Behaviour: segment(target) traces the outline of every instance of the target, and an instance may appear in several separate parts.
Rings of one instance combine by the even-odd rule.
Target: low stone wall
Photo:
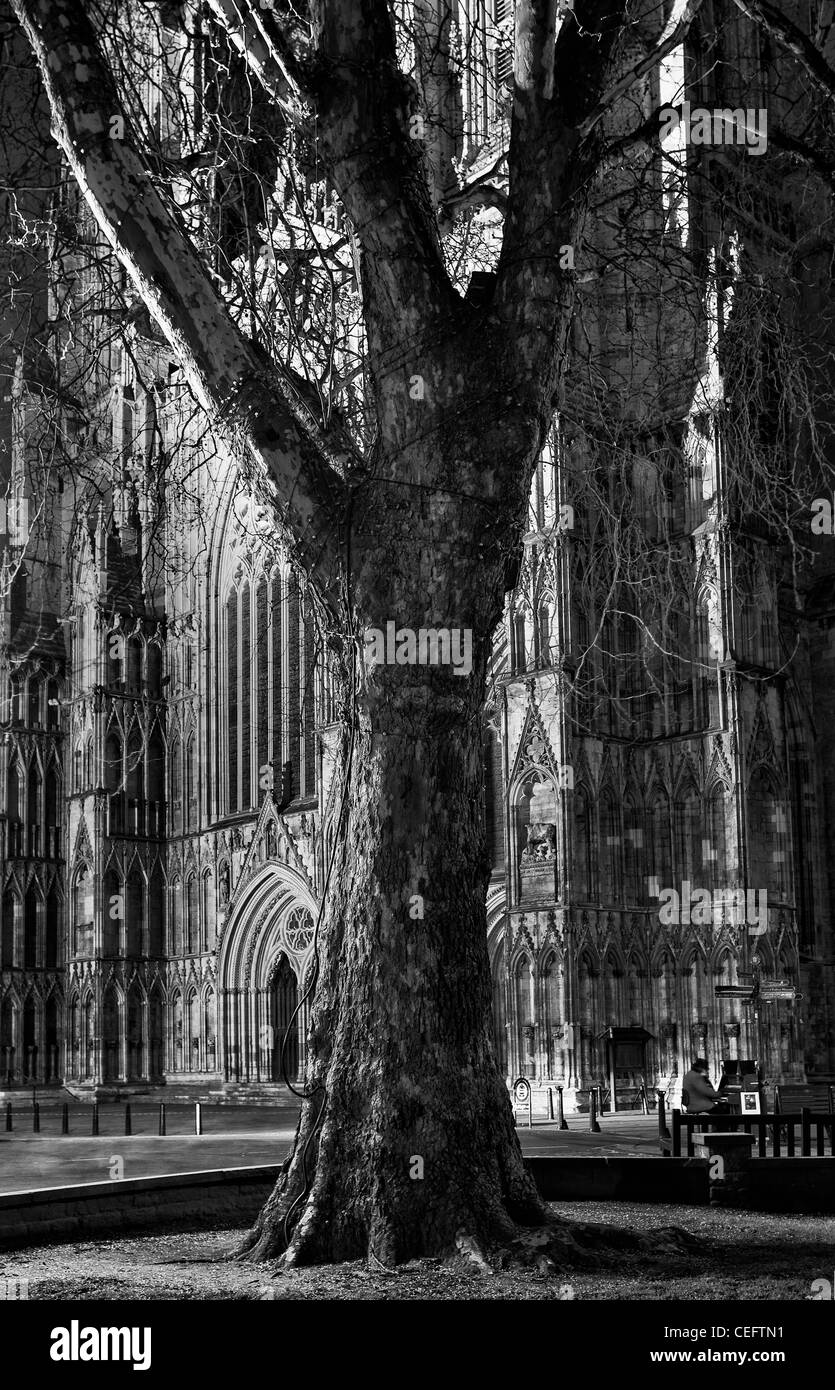
[[[132,1231],[163,1230],[175,1224],[246,1226],[253,1221],[276,1181],[280,1165],[268,1165],[93,1183],[0,1195],[0,1248],[30,1245],[53,1239],[72,1239]],[[589,1200],[704,1205],[709,1201],[708,1163],[701,1159],[611,1158],[579,1156],[528,1159],[542,1197],[556,1203]],[[753,1209],[792,1212],[835,1212],[835,1158],[786,1158],[750,1160],[750,1205]]]
[[[749,1165],[750,1183],[750,1204],[753,1209],[786,1212],[815,1212],[828,1213],[835,1212],[835,1157],[796,1158],[768,1159],[752,1158]]]
[[[709,1197],[707,1165],[703,1160],[682,1158],[661,1160],[655,1158],[578,1156],[574,1157],[539,1157],[528,1160],[542,1196],[551,1201],[614,1200],[653,1203],[707,1204]]]
[[[0,1247],[27,1245],[50,1239],[67,1239],[148,1229],[162,1229],[174,1223],[248,1225],[252,1222],[271,1191],[281,1166],[277,1165],[260,1166],[82,1184],[72,1186],[0,1195]]]

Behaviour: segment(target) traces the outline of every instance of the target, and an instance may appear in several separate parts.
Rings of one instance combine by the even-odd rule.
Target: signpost
[[[513,1093],[514,1111],[517,1117],[519,1111],[527,1107],[528,1115],[528,1128],[532,1128],[532,1089],[528,1078],[520,1077],[515,1080],[512,1089]]]
[[[758,1075],[761,1056],[759,1010],[760,1006],[765,1003],[778,1002],[796,1003],[804,997],[788,979],[770,979],[762,977],[758,973],[759,959],[755,956],[752,961],[754,972],[751,984],[724,985],[715,987],[715,996],[719,999],[734,999],[753,1008],[754,1012],[753,1016],[756,1033],[756,1040]]]
[[[803,999],[803,995],[797,992],[794,986],[786,982],[763,981],[760,986],[759,996],[762,1001],[785,1001],[792,1002]]]

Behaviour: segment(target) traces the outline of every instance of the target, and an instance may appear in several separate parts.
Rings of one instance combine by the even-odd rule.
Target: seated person
[[[697,1057],[693,1062],[691,1069],[684,1078],[682,1089],[682,1102],[688,1113],[709,1113],[717,1109],[723,1111],[728,1107],[725,1098],[719,1096],[708,1078],[708,1064],[706,1059]]]

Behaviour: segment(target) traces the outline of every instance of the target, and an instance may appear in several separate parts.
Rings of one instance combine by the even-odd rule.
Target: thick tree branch
[[[443,205],[443,214],[449,222],[454,216],[468,210],[483,207],[492,207],[506,213],[508,201],[507,193],[486,181],[480,180],[469,184],[447,199]]]
[[[401,346],[405,329],[411,341],[417,341],[455,297],[443,262],[436,219],[429,192],[424,145],[420,135],[415,84],[400,70],[397,60],[393,22],[386,0],[319,0],[311,6],[313,25],[313,57],[292,71],[284,55],[270,59],[259,36],[248,0],[209,0],[214,14],[220,19],[256,79],[274,96],[285,68],[315,112],[322,153],[331,180],[352,223],[361,254],[369,354],[373,365]],[[259,31],[269,39],[264,24]]]
[[[278,28],[268,32],[260,11],[254,9],[244,0],[207,0],[208,8],[234,48],[245,61],[253,74],[291,123],[298,129],[311,130],[310,109],[311,101],[304,64],[293,52],[289,44],[283,42]]]
[[[765,0],[733,0],[737,7],[745,16],[760,26],[773,37],[798,60],[816,88],[831,98],[835,97],[835,73],[813,41],[774,5]]]
[[[456,0],[414,0],[413,26],[415,31],[416,73],[426,120],[426,136],[425,147],[431,187],[432,203],[436,206],[455,194],[457,183],[454,162],[456,151],[456,138],[461,122],[460,97],[453,74],[450,47],[450,36],[454,21],[453,7]]]
[[[555,47],[556,0],[518,0],[516,11],[515,96],[509,155],[509,200],[494,303],[494,308],[520,345],[520,358],[538,366],[530,388],[554,393],[563,345],[554,334],[567,331],[574,286],[570,270],[560,268],[560,248],[574,241],[582,213],[580,193],[593,174],[597,157],[593,134],[583,140],[580,129],[601,100],[613,45],[623,20],[624,0],[577,0],[574,12],[565,15]]]
[[[186,233],[159,196],[139,154],[129,120],[121,109],[113,79],[81,0],[12,0],[13,8],[37,58],[52,111],[53,133],[97,222],[167,338],[212,426],[249,451],[267,473],[293,554],[315,582],[324,601],[335,606],[338,557],[335,534],[346,493],[337,458],[329,461],[324,450],[325,435],[314,438],[315,423],[280,368],[266,359],[236,325],[208,277]]]
[[[456,299],[443,262],[436,218],[431,203],[420,127],[409,126],[417,110],[415,86],[398,67],[392,17],[386,0],[316,0],[312,7],[317,74],[313,85],[325,154],[331,179],[353,224],[361,248],[369,349],[372,364],[402,343],[404,334],[417,341]]]
[[[620,97],[626,94],[639,79],[656,68],[674,49],[682,44],[704,0],[676,0],[670,15],[659,40],[646,55],[625,72],[604,94],[595,108],[582,124],[580,128],[581,135],[586,136],[606,114]]]

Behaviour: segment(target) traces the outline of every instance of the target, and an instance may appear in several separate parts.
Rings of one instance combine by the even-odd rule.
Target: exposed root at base
[[[666,1227],[644,1232],[626,1230],[609,1225],[573,1222],[555,1218],[535,1227],[518,1229],[518,1234],[510,1241],[487,1249],[464,1230],[456,1237],[456,1254],[449,1257],[449,1263],[465,1263],[475,1272],[486,1275],[501,1271],[530,1269],[545,1275],[558,1275],[573,1270],[596,1268],[605,1261],[607,1255],[616,1252],[644,1253],[660,1256],[681,1256],[689,1251],[702,1248],[702,1242],[679,1227]]]

